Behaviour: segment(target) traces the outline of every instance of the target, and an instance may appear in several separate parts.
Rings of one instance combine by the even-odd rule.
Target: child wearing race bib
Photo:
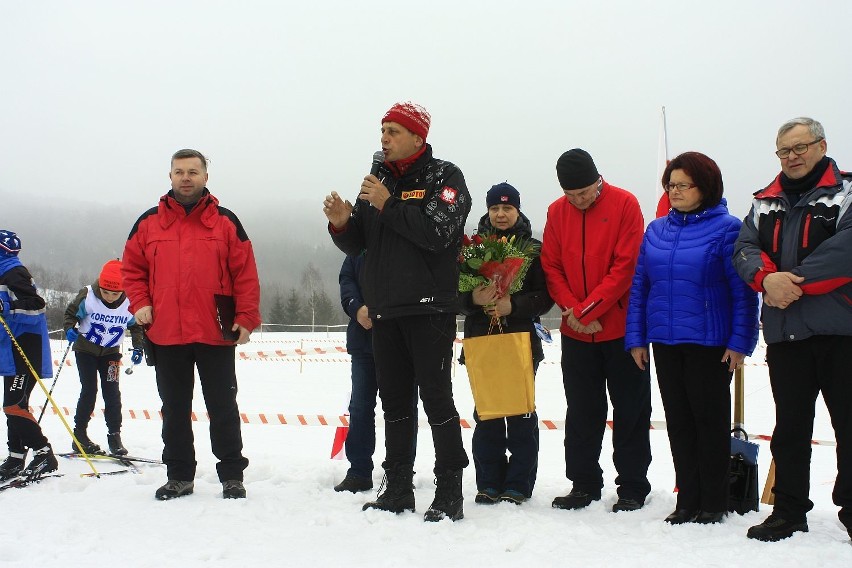
[[[98,375],[100,375],[109,450],[112,455],[127,455],[128,451],[123,445],[120,436],[122,420],[121,396],[119,386],[122,341],[126,330],[130,331],[133,349],[131,359],[134,365],[141,362],[143,354],[143,331],[129,311],[129,301],[123,291],[121,272],[121,260],[109,260],[103,267],[97,282],[82,288],[65,310],[64,325],[67,340],[72,341],[81,383],[81,394],[76,408],[74,434],[86,453],[103,453],[100,447],[88,437],[87,426],[94,410],[98,389]],[[79,449],[72,442],[72,452]]]

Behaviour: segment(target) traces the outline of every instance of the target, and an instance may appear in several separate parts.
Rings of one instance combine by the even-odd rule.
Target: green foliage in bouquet
[[[525,276],[534,257],[539,254],[539,245],[530,239],[516,236],[498,236],[492,233],[476,234],[471,237],[464,235],[462,249],[459,257],[460,271],[459,292],[469,292],[479,285],[486,285],[493,281],[498,282],[498,289],[506,290],[510,294],[515,294],[521,289]]]

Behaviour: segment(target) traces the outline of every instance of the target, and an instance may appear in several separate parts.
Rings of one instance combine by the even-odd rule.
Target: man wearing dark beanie
[[[618,499],[612,507],[613,512],[638,510],[643,506],[650,489],[647,473],[651,460],[649,433],[651,408],[649,367],[640,370],[624,347],[627,305],[633,275],[643,235],[644,222],[637,199],[629,192],[609,184],[602,179],[590,154],[577,147],[561,155],[556,164],[557,177],[564,194],[549,206],[543,238],[541,257],[550,295],[562,309],[562,372],[567,404],[565,435],[566,475],[574,485],[566,496],[556,497],[551,506],[562,509],[581,509],[602,498],[603,472],[599,464],[607,413],[607,390],[613,407],[613,461],[618,474],[616,479]]]
[[[457,259],[471,202],[462,172],[452,163],[432,157],[432,148],[425,141],[430,125],[430,114],[420,105],[408,102],[394,104],[381,119],[381,144],[385,160],[376,175],[365,176],[354,207],[334,192],[323,200],[329,231],[335,245],[351,257],[367,250],[360,281],[363,297],[373,324],[373,348],[379,393],[384,413],[386,446],[384,491],[363,507],[399,513],[416,508],[412,483],[416,425],[411,402],[418,391],[431,428],[435,451],[436,496],[424,517],[425,521],[456,520],[463,518],[462,472],[469,462],[461,439],[460,419],[453,400],[451,376],[459,275]]]
[[[807,513],[815,506],[809,498],[811,446],[816,397],[822,393],[837,439],[837,474],[831,499],[840,509],[838,517],[852,538],[852,384],[848,371],[852,349],[852,312],[849,308],[852,295],[852,211],[848,207],[852,185],[852,174],[841,171],[834,160],[827,156],[826,133],[820,122],[801,116],[785,122],[777,131],[775,155],[779,158],[781,171],[768,186],[755,193],[751,209],[742,224],[732,260],[739,276],[763,297],[761,319],[776,416],[771,446],[775,468],[773,512],[762,523],[749,528],[746,537],[763,541],[777,541],[808,530]]]

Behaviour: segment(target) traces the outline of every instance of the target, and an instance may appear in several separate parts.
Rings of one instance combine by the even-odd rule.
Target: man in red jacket
[[[562,373],[567,402],[565,437],[566,476],[574,483],[570,494],[553,499],[552,507],[563,509],[581,509],[602,498],[603,476],[599,461],[607,415],[607,389],[613,406],[613,461],[617,471],[618,499],[612,508],[613,512],[641,509],[650,490],[647,473],[651,460],[649,430],[651,409],[649,370],[638,369],[624,346],[627,304],[633,275],[643,234],[643,219],[637,199],[631,193],[606,183],[599,174],[591,156],[582,149],[572,149],[562,155],[556,165],[558,180],[565,194],[549,206],[544,234],[541,258],[550,295],[562,309]]]
[[[218,204],[218,200],[207,190],[207,160],[199,151],[186,149],[177,151],[172,158],[170,174],[172,189],[160,199],[159,205],[146,211],[132,228],[125,247],[122,272],[130,309],[138,323],[146,327],[149,347],[155,361],[156,381],[163,405],[163,460],[167,466],[168,482],[156,491],[155,498],[165,500],[192,494],[196,466],[191,419],[195,366],[198,372],[210,421],[210,435],[213,452],[219,460],[217,470],[225,498],[244,498],[243,473],[249,462],[243,455],[239,412],[236,400],[235,345],[247,343],[251,331],[261,324],[259,308],[260,288],[252,245],[236,215]]]

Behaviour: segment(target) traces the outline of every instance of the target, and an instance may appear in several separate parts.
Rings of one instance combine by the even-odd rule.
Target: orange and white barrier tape
[[[330,426],[349,426],[349,415],[334,416],[303,414],[264,413],[250,413],[240,412],[241,423],[260,425]],[[160,410],[134,409],[122,409],[122,417],[134,420],[162,420],[162,414]],[[564,430],[565,424],[564,420],[558,420],[538,419],[539,430]],[[198,412],[192,411],[191,420],[195,422],[209,422],[209,415],[205,412]],[[649,426],[651,430],[666,430],[666,421],[651,421]],[[812,445],[836,446],[836,440],[811,440]],[[751,441],[758,440],[770,441],[773,437],[763,434],[756,434],[749,437]],[[461,418],[460,422],[462,429],[469,429],[475,426],[474,421]],[[61,406],[62,412],[69,417],[75,410]],[[423,428],[428,428],[430,424],[426,420],[421,420],[418,425]],[[30,407],[30,413],[40,411],[42,407]],[[609,429],[613,429],[613,421],[607,421],[606,425]],[[380,424],[384,421],[377,415],[375,423]],[[47,412],[54,412],[52,408],[48,408]],[[104,410],[95,411],[103,414]]]

